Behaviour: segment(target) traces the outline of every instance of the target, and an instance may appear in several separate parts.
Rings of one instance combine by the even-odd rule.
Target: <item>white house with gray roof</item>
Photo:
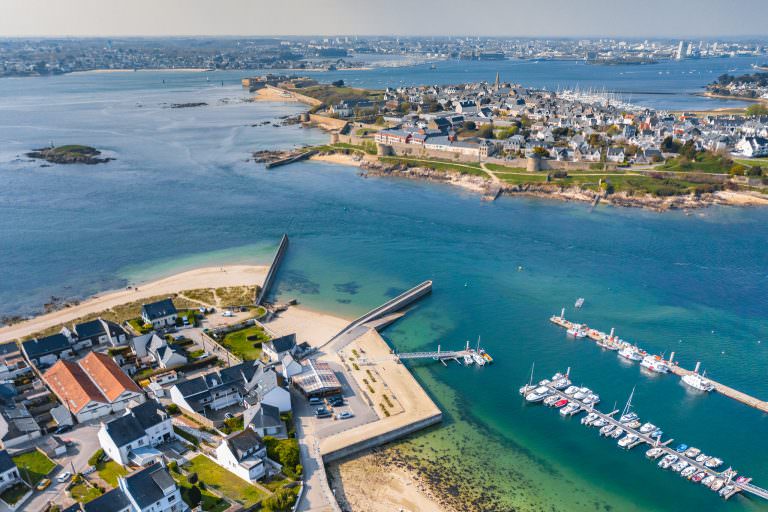
[[[190,509],[183,501],[178,487],[166,468],[162,463],[155,463],[145,468],[124,477],[118,477],[118,487],[81,506],[84,512],[185,512]]]
[[[150,399],[143,403],[125,411],[124,415],[106,423],[102,423],[97,435],[101,447],[109,458],[124,466],[130,463],[141,463],[154,458],[152,454],[152,448],[161,444],[171,441],[174,437],[171,417],[158,402]]]
[[[224,468],[250,483],[263,478],[266,473],[266,447],[261,437],[254,431],[250,429],[244,430],[227,436],[216,449],[216,462]]]

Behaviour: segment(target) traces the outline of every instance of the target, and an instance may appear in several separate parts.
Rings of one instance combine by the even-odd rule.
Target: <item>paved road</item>
[[[99,443],[97,438],[98,424],[81,425],[60,437],[64,439],[68,439],[74,442],[75,446],[69,448],[66,455],[54,460],[59,465],[49,477],[53,482],[49,488],[42,492],[35,491],[31,499],[25,503],[21,510],[36,512],[42,511],[51,502],[67,506],[73,503],[65,493],[67,483],[60,483],[56,482],[56,476],[66,471],[73,472],[73,465],[75,472],[82,472],[89,466],[88,460],[95,451],[99,449]]]

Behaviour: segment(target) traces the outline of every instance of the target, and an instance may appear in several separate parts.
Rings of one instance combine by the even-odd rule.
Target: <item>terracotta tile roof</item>
[[[123,393],[128,390],[138,393],[142,391],[135,382],[126,374],[122,370],[108,355],[94,352],[90,352],[84,358],[79,361],[79,364],[107,398],[111,403],[115,400]]]
[[[86,405],[92,401],[104,403],[108,403],[108,401],[77,363],[71,361],[59,360],[49,369],[45,372],[43,376],[48,385],[60,399],[64,403],[75,413],[79,413]]]

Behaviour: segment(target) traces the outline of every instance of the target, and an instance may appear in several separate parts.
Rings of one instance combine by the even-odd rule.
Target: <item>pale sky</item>
[[[127,35],[150,36],[195,35],[461,35],[531,36],[700,37],[768,36],[768,0],[433,0],[429,1],[411,0],[0,0],[0,36],[112,36]]]

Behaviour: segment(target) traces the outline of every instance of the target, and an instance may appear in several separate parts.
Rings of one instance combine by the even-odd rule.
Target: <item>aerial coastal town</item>
[[[36,76],[95,70],[188,69],[225,70],[272,69],[355,69],[377,63],[393,64],[397,63],[432,62],[449,59],[478,60],[530,59],[535,60],[581,60],[596,64],[651,64],[668,59],[724,58],[742,56],[765,58],[768,48],[763,41],[704,41],[595,39],[518,39],[479,37],[375,37],[340,36],[319,38],[301,37],[277,38],[208,38],[190,45],[190,39],[178,38],[16,39],[0,40],[0,76]]]

